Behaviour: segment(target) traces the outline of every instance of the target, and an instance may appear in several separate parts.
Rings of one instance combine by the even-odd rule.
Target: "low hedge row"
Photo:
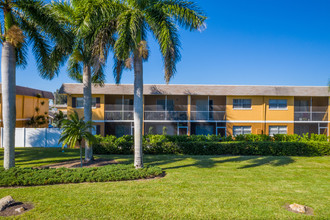
[[[102,167],[84,168],[70,169],[66,168],[52,169],[24,168],[12,168],[8,170],[0,169],[0,187],[15,186],[22,186],[45,185],[69,183],[96,182],[100,182],[117,181],[141,179],[153,177],[158,176],[162,174],[162,168],[150,166],[142,169],[135,169],[133,165],[127,165],[119,164],[117,165],[110,165]]]
[[[177,154],[200,155],[262,155],[285,156],[319,156],[330,155],[330,143],[322,141],[268,141],[245,141],[229,141],[225,142],[213,140],[206,136],[202,137],[173,136],[155,135],[149,135],[144,137],[143,142],[143,152],[146,154]],[[133,136],[124,136],[120,138],[117,138],[113,136],[108,136],[106,137],[98,137],[98,144],[93,145],[93,151],[97,154],[132,154],[134,151]],[[204,140],[200,140],[203,138],[207,138]]]

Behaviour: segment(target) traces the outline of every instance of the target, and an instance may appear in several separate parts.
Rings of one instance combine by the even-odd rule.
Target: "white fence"
[[[57,128],[16,128],[15,137],[15,147],[62,147],[62,145],[58,143],[61,133],[61,129]],[[3,128],[1,128],[1,148],[3,145]]]

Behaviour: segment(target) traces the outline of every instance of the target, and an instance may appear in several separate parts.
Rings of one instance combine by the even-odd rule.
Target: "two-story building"
[[[211,134],[232,135],[253,133],[258,134],[297,134],[312,133],[329,135],[329,95],[328,87],[300,86],[234,86],[212,85],[144,85],[144,134],[162,134],[166,126],[166,133],[170,135]],[[133,85],[120,85],[106,84],[102,87],[98,86],[92,88],[93,100],[93,121],[96,127],[96,132],[103,135],[114,135],[118,136],[133,134],[134,125],[133,118]],[[63,84],[59,92],[68,96],[67,109],[68,114],[76,111],[83,117],[83,84]]]
[[[26,123],[33,117],[39,115],[43,115],[47,116],[49,112],[49,100],[55,98],[51,92],[19,86],[16,86],[16,127],[27,127]],[[3,127],[2,120],[2,96],[1,83],[0,85],[0,126]],[[48,123],[44,125],[44,127],[48,127]]]

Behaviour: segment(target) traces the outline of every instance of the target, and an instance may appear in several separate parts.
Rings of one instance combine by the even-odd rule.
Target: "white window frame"
[[[268,106],[269,104],[269,110],[286,110],[288,109],[287,105],[288,107],[287,99],[269,99]],[[280,107],[280,101],[285,101],[286,103],[286,107]],[[275,101],[276,102],[272,104],[276,105],[276,107],[271,107],[271,101]]]
[[[269,136],[273,136],[275,134],[287,134],[287,126],[269,126],[268,130],[269,132]],[[277,132],[278,133],[271,133],[271,128],[276,128]],[[281,128],[285,128],[285,133],[280,133],[281,129],[280,131]]]
[[[236,110],[251,110],[252,108],[252,99],[233,99],[233,109]],[[250,106],[249,108],[245,108],[244,105],[244,101],[245,101],[248,100],[250,101]],[[240,104],[239,102],[240,107],[235,107],[235,100],[239,100]]]
[[[252,127],[250,126],[233,126],[233,136],[235,136],[243,134],[243,135],[246,134],[251,134],[252,132]],[[236,134],[235,130],[237,129],[240,129],[241,130],[239,134]],[[245,131],[248,130],[250,131]]]

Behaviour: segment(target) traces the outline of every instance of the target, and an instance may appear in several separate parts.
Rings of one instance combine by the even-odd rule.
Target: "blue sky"
[[[310,1],[304,0],[202,0],[197,1],[208,15],[207,28],[203,33],[180,30],[182,45],[182,60],[177,66],[177,73],[170,83],[175,84],[208,84],[241,85],[299,85],[322,86],[326,85],[330,76],[330,0],[324,0]],[[17,85],[31,87],[51,91],[55,91],[62,83],[75,82],[68,78],[64,66],[58,77],[51,81],[41,79],[36,68],[34,57],[30,53],[28,66],[25,70],[17,69]],[[151,50],[149,61],[144,64],[144,84],[164,84],[164,74],[162,61],[157,45],[153,39],[149,37],[149,45]],[[112,59],[108,61],[107,76],[107,83],[113,83],[112,68]],[[133,72],[124,72],[122,83],[133,83]]]

